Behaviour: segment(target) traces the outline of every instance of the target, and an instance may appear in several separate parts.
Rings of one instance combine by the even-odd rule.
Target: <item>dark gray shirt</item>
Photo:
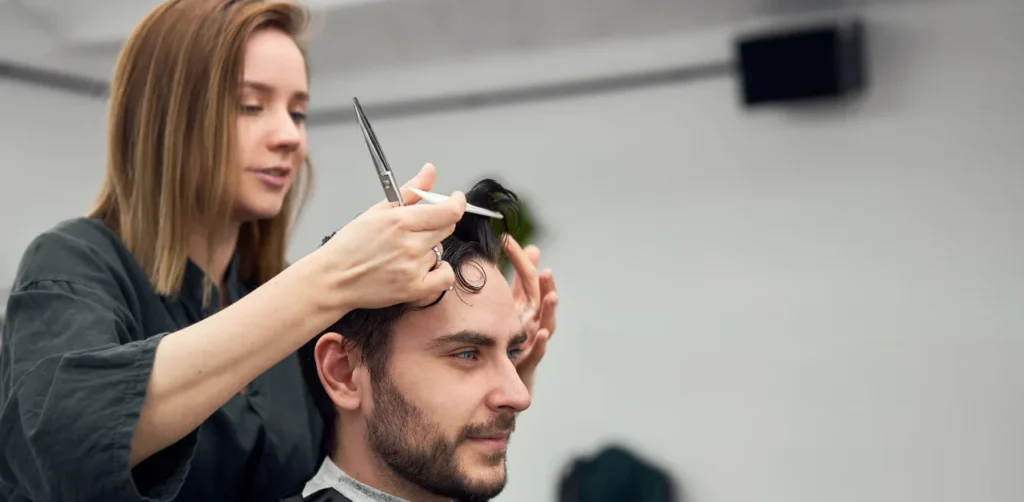
[[[216,291],[208,309],[202,305],[203,272],[189,261],[181,295],[174,298],[159,296],[118,236],[98,220],[81,218],[63,222],[35,239],[24,254],[8,301],[0,354],[0,501],[271,501],[299,492],[320,466],[320,444],[323,426],[302,379],[297,358],[294,353],[253,381],[245,395],[235,396],[191,434],[130,470],[129,461],[130,442],[142,405],[157,345],[161,337],[208,317],[220,309]],[[229,268],[224,283],[230,303],[241,298],[254,288],[240,278],[236,259]]]

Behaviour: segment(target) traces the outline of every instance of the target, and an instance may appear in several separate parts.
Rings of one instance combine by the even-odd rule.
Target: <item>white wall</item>
[[[13,280],[18,262],[30,240],[60,220],[84,214],[91,205],[100,185],[104,170],[106,124],[105,103],[47,89],[31,87],[16,82],[0,79],[0,225],[0,291],[6,291]]]
[[[409,177],[424,160],[439,165],[442,191],[464,188],[474,179],[493,172],[529,193],[551,233],[542,244],[561,286],[561,324],[530,411],[516,434],[506,501],[550,501],[557,475],[568,456],[623,438],[676,470],[695,501],[1023,501],[1024,424],[1024,313],[1024,238],[1023,106],[1019,99],[1024,70],[1020,4],[990,1],[871,9],[873,95],[853,109],[749,114],[736,107],[733,84],[726,80],[615,95],[396,121],[373,121],[390,161]],[[338,98],[417,94],[420,86],[482,86],[541,75],[601,72],[618,66],[658,66],[726,58],[729,28],[691,36],[602,47],[469,67],[430,68],[329,85]],[[295,249],[312,248],[334,223],[379,198],[364,145],[354,123],[312,133],[321,184]]]
[[[545,218],[544,264],[555,269],[561,295],[559,330],[540,375],[533,408],[522,416],[512,453],[506,501],[552,501],[558,474],[570,457],[620,439],[677,472],[691,500],[701,502],[1024,501],[1024,367],[1024,260],[1024,137],[1022,4],[1015,0],[964,0],[938,5],[870,8],[873,93],[862,103],[843,110],[748,113],[737,107],[733,82],[720,80],[619,94],[373,123],[391,162],[407,178],[426,160],[440,166],[439,191],[463,189],[480,176],[496,174],[525,194]],[[58,96],[4,86],[0,106],[19,111],[4,123],[0,156],[9,174],[27,180],[0,184],[4,230],[16,232],[0,251],[0,271],[9,275],[27,237],[62,215],[83,212],[102,173],[102,109]],[[466,88],[725,58],[732,27],[685,36],[581,48],[573,51],[315,82],[316,100],[343,103],[355,93],[366,102],[458,86]],[[319,179],[316,196],[296,234],[295,257],[315,248],[320,238],[382,196],[372,178],[367,151],[354,123],[312,130],[311,136]]]

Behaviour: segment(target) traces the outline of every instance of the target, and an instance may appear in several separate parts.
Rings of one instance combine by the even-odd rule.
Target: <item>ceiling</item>
[[[501,52],[522,52],[616,38],[641,37],[789,13],[859,6],[869,3],[888,3],[912,0],[304,0],[314,14],[314,28],[310,51],[311,66],[320,74],[351,73],[373,68],[450,59],[478,58]],[[109,77],[119,46],[135,24],[160,0],[0,0],[0,60],[104,80]]]

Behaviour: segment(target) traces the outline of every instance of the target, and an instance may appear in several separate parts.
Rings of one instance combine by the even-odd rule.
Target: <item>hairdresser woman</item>
[[[254,1],[174,0],[162,4],[144,19],[126,43],[114,74],[110,103],[108,168],[97,202],[87,217],[63,222],[33,240],[23,258],[8,305],[0,359],[0,501],[264,501],[296,492],[316,471],[322,426],[303,384],[294,351],[351,309],[386,306],[437,294],[454,283],[453,272],[446,262],[437,268],[433,247],[450,233],[465,209],[465,198],[457,192],[444,204],[393,208],[382,202],[343,227],[327,244],[285,269],[285,237],[299,197],[300,167],[307,166],[304,123],[308,86],[305,60],[296,41],[305,19],[295,6]],[[512,242],[520,288],[532,299],[522,301],[524,323],[536,341],[519,372],[529,383],[553,328],[554,288],[549,275],[536,273],[537,251],[525,252]],[[429,191],[436,173],[429,165],[410,184]]]

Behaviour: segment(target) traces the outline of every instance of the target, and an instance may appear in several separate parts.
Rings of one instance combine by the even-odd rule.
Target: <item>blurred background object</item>
[[[447,193],[492,175],[522,194],[536,222],[544,266],[554,269],[559,287],[559,328],[539,372],[532,408],[522,415],[511,451],[510,482],[500,501],[550,502],[567,461],[620,438],[685,479],[687,501],[827,502],[1019,502],[1024,499],[1024,364],[1024,100],[1024,3],[1019,0],[317,0],[311,54],[313,107],[308,137],[318,176],[314,197],[295,230],[290,253],[293,259],[314,250],[322,237],[381,197],[361,135],[349,112],[352,95],[361,99],[397,176],[408,178],[426,161],[440,169],[436,192]],[[0,284],[9,286],[27,241],[56,221],[85,213],[99,188],[105,161],[105,86],[124,35],[156,2],[149,0],[2,0],[0,12]],[[861,21],[865,87],[842,98],[747,106],[738,42],[752,36],[839,25]],[[806,67],[802,58],[768,77],[792,75]]]
[[[559,486],[558,502],[684,502],[676,482],[666,472],[646,460],[642,459],[629,449],[618,445],[604,447],[593,457],[575,459],[568,469]]]

